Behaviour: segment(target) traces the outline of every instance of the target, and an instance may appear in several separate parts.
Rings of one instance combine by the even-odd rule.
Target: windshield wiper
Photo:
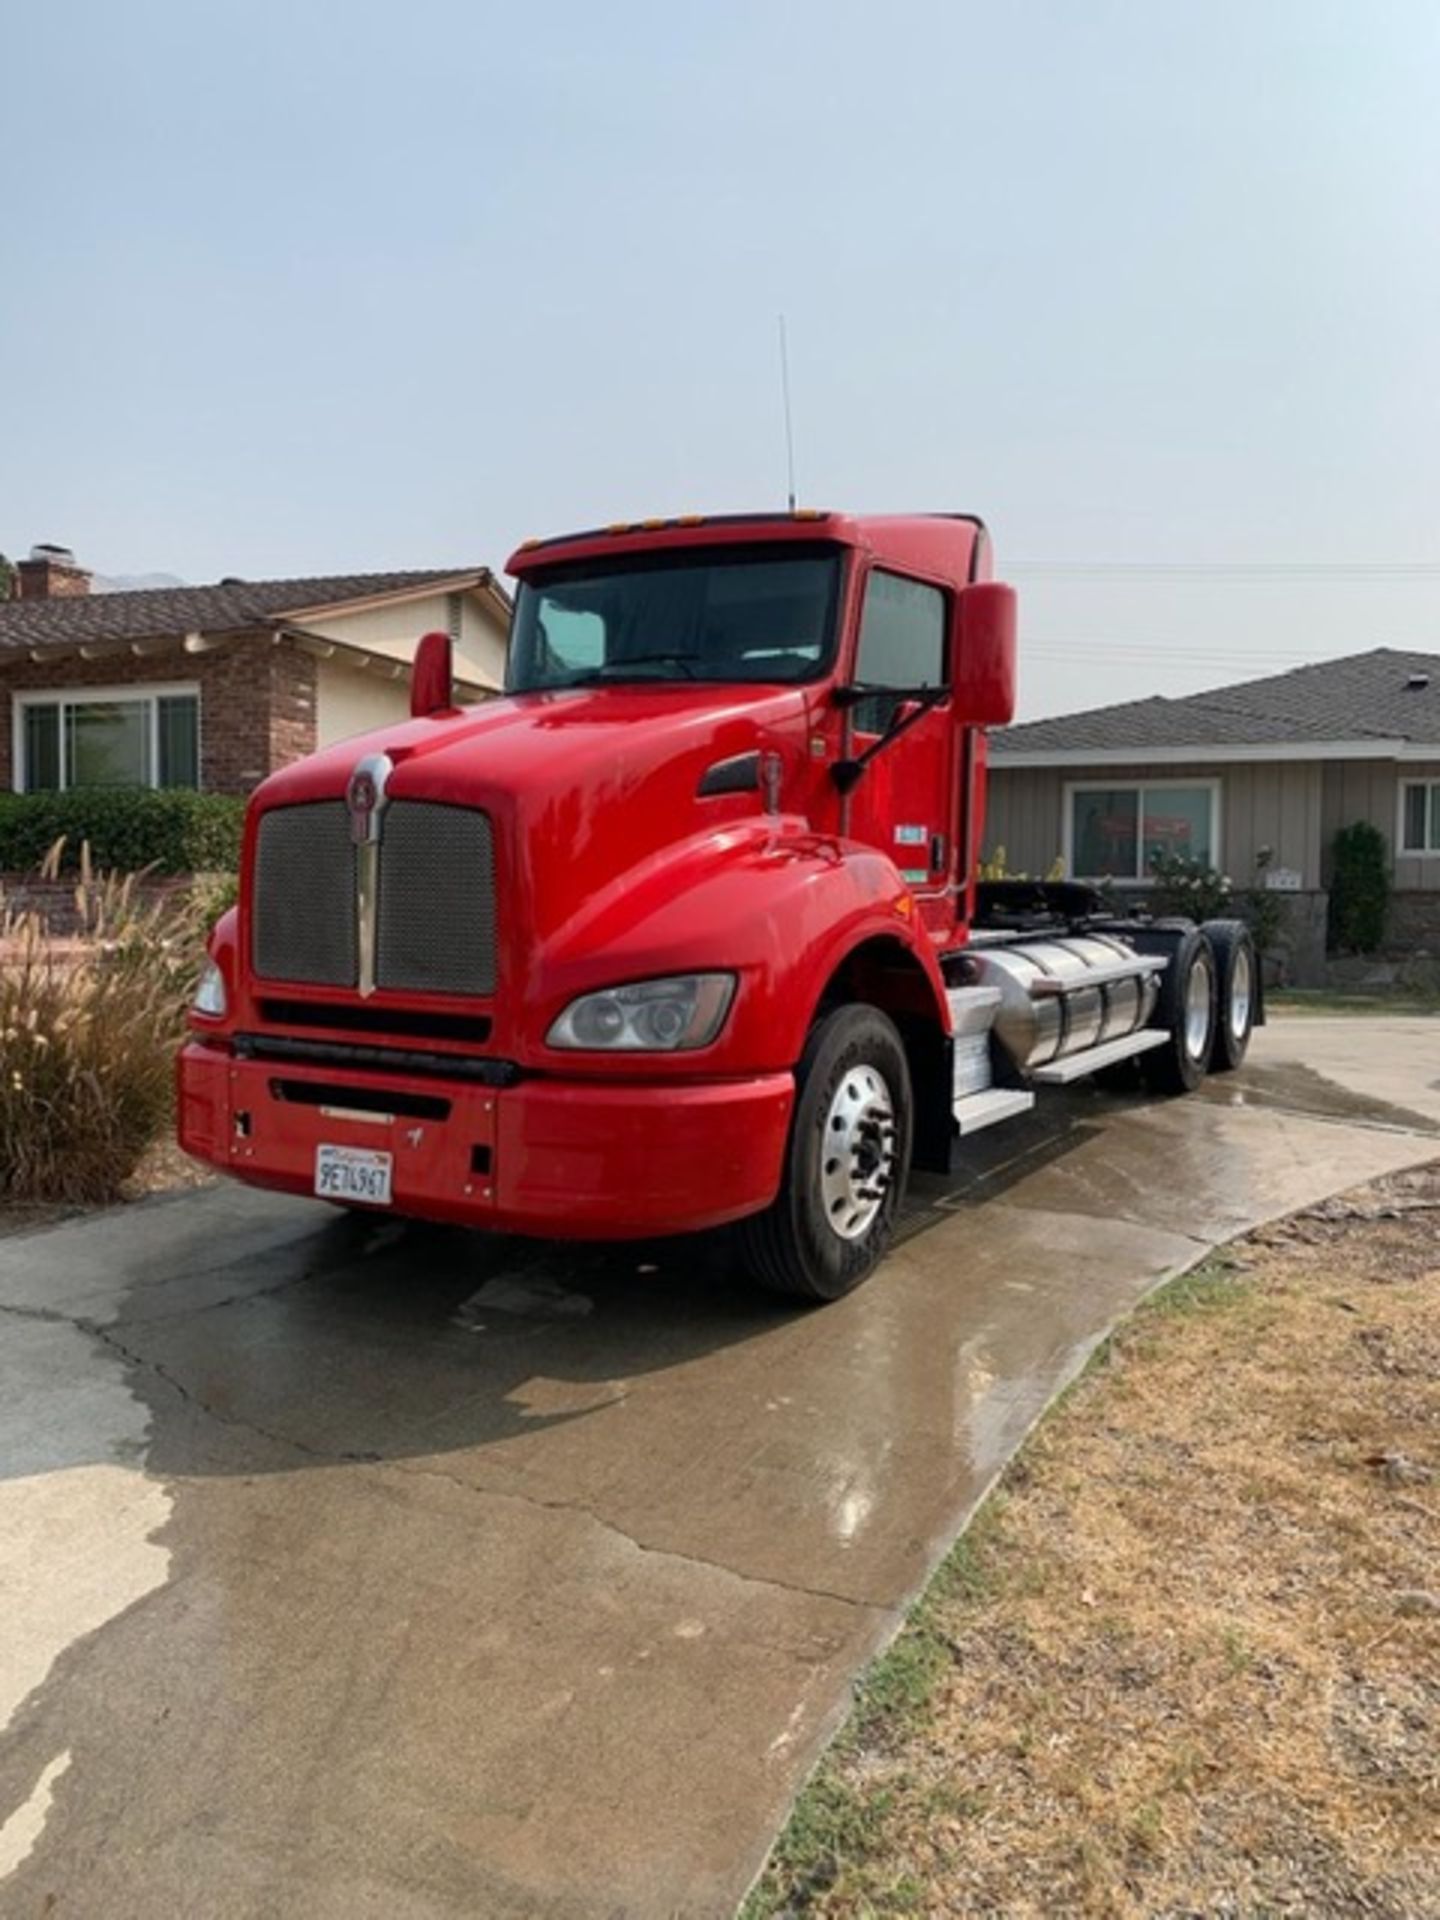
[[[582,686],[627,679],[662,680],[671,676],[644,670],[662,664],[679,669],[682,677],[693,680],[698,677],[691,657],[669,652],[651,652],[631,655],[609,662],[567,678],[562,684],[568,686]],[[637,667],[643,670],[636,674],[630,670]]]

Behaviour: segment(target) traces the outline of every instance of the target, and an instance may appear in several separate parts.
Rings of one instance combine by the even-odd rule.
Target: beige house
[[[0,789],[25,791],[104,786],[173,786],[242,793],[290,759],[408,714],[410,662],[421,634],[446,630],[453,641],[460,699],[483,700],[504,685],[510,599],[486,567],[475,567],[259,581],[227,579],[213,585],[94,593],[90,575],[62,548],[38,548],[17,568],[19,595],[0,603]]]
[[[1393,890],[1390,939],[1397,951],[1440,953],[1440,655],[1380,649],[1172,701],[1156,697],[1013,727],[992,736],[987,849],[1003,849],[1010,869],[1044,874],[1059,857],[1069,878],[1110,881],[1133,898],[1143,898],[1157,851],[1186,855],[1218,868],[1239,888],[1261,887],[1284,895],[1292,978],[1314,984],[1323,977],[1331,845],[1340,827],[1367,820],[1383,833],[1390,853]]]

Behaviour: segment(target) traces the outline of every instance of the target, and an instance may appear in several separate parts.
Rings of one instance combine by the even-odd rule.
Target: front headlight
[[[583,996],[572,1002],[552,1027],[547,1037],[549,1046],[567,1049],[669,1051],[692,1049],[709,1045],[721,1028],[735,991],[735,976],[727,973],[702,973],[641,982]]]
[[[221,1018],[226,1014],[228,1004],[224,978],[218,965],[212,960],[207,960],[192,1000],[192,1010],[206,1017]]]

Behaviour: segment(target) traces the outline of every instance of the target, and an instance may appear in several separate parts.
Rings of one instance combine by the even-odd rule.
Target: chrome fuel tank
[[[993,1032],[1016,1067],[1027,1071],[1128,1035],[1147,1024],[1155,1006],[1164,957],[1139,954],[1121,939],[1101,934],[1088,934],[1013,943],[977,944],[964,954],[958,970],[965,984],[1000,990],[1000,1002],[994,1017]]]

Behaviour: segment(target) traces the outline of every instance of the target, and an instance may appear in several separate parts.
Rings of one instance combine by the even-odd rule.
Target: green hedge
[[[28,872],[38,868],[58,839],[65,839],[64,865],[71,870],[78,864],[81,845],[88,843],[93,864],[104,871],[132,871],[149,867],[166,874],[235,870],[238,866],[245,802],[242,798],[184,790],[78,789],[62,793],[0,794],[0,872]]]
[[[1339,830],[1332,841],[1332,870],[1329,894],[1328,948],[1333,952],[1371,954],[1382,948],[1387,928],[1390,899],[1390,856],[1384,835],[1372,824],[1361,820]]]

